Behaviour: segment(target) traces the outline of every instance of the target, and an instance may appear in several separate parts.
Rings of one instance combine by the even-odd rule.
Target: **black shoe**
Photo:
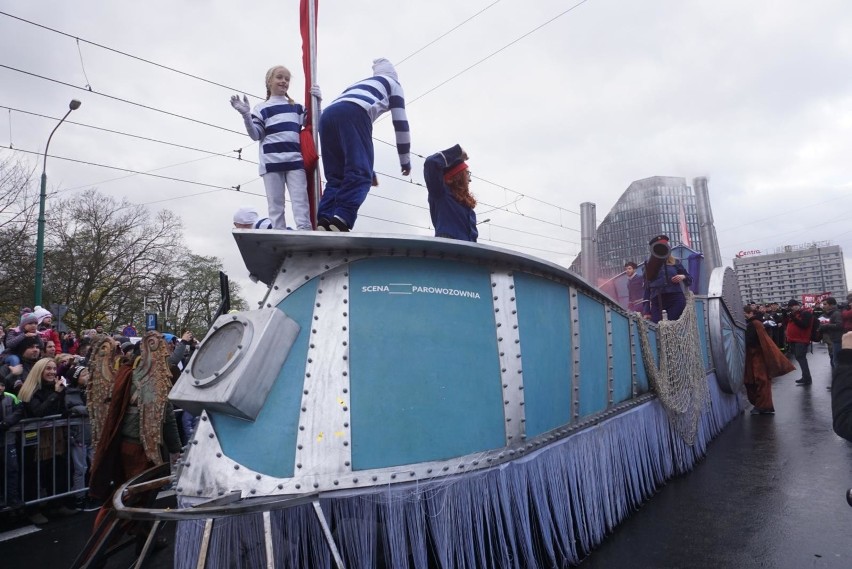
[[[100,509],[102,505],[100,502],[89,497],[87,497],[82,500],[78,500],[76,504],[76,509],[82,511],[87,512],[96,511]]]
[[[341,219],[337,216],[335,216],[330,220],[329,231],[336,232],[349,232],[350,229],[346,222]]]
[[[324,218],[319,218],[317,221],[317,231],[329,231],[330,225],[331,222],[328,219]]]
[[[801,386],[808,386],[812,385],[812,381],[810,380],[806,381],[798,381],[797,380],[796,385]]]

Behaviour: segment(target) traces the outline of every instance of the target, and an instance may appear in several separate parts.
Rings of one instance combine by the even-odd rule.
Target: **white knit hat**
[[[259,219],[259,215],[257,211],[254,207],[249,206],[240,208],[234,213],[233,222],[239,224],[254,224]]]
[[[33,315],[37,318],[38,324],[41,324],[45,318],[49,317],[52,318],[52,314],[46,309],[40,306],[35,306],[33,311]]]
[[[372,68],[374,75],[385,75],[391,77],[399,83],[399,79],[397,73],[392,63],[385,58],[378,58],[373,61],[373,66]]]

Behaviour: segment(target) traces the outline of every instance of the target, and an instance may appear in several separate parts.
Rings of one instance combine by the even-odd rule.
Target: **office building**
[[[662,176],[656,176],[632,182],[597,228],[596,236],[598,257],[598,278],[608,279],[622,272],[626,261],[642,263],[649,255],[649,239],[660,234],[669,235],[672,245],[684,245],[696,251],[702,251],[702,247],[696,210],[696,197],[692,187],[687,185],[685,178]],[[570,268],[579,272],[579,255]]]
[[[761,304],[772,302],[783,303],[791,299],[801,300],[802,294],[814,294],[829,292],[842,302],[848,292],[842,248],[825,241],[783,246],[770,253],[759,251],[741,251],[733,261],[743,301]]]

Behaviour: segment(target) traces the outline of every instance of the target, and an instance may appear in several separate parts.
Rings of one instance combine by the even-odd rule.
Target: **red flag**
[[[691,248],[691,240],[689,234],[685,211],[684,205],[681,201],[680,205],[679,220],[679,224],[681,236],[681,242],[686,246]]]
[[[312,111],[313,103],[310,89],[314,82],[311,72],[311,56],[310,33],[309,0],[300,0],[300,28],[302,40],[302,56],[305,81],[305,97],[306,123],[304,128],[300,133],[300,141],[308,184],[307,188],[312,222],[316,219],[317,204],[313,190],[317,173],[318,156],[313,137]],[[318,0],[312,0],[314,4],[314,25],[313,34],[316,39],[316,25],[318,17]]]

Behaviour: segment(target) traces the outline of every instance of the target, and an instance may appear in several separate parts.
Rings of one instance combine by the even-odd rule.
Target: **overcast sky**
[[[468,150],[478,208],[481,241],[538,256],[567,266],[579,251],[580,202],[595,202],[599,223],[631,181],[652,176],[708,177],[713,212],[725,264],[740,250],[774,251],[777,246],[827,240],[844,248],[847,275],[852,275],[852,225],[850,221],[852,136],[852,9],[842,0],[706,0],[609,1],[505,0],[402,2],[398,0],[320,1],[318,81],[328,104],[348,85],[370,75],[371,59],[382,56],[396,63],[406,95],[413,151],[423,157],[459,142]],[[95,46],[92,42],[236,88],[241,93],[263,95],[265,70],[280,63],[292,70],[291,97],[304,100],[297,0],[238,2],[189,0],[136,3],[5,0],[0,11],[64,32],[71,38],[0,14],[0,64],[80,87],[90,85],[94,93],[0,67],[0,106],[61,118],[73,97],[83,102],[68,120],[216,152],[244,147],[243,157],[257,161],[257,147],[247,136],[124,103],[95,93],[124,99],[240,132],[242,119],[227,103],[232,92]],[[52,140],[49,154],[219,186],[241,186],[241,193],[48,159],[48,189],[65,198],[92,187],[110,195],[175,211],[183,218],[185,243],[193,252],[222,257],[229,275],[240,282],[250,303],[260,299],[265,289],[250,284],[230,231],[233,211],[252,204],[265,213],[266,203],[256,165],[65,123]],[[376,142],[376,171],[384,175],[362,208],[355,231],[431,235],[420,157],[414,156],[412,183],[401,180],[394,147]],[[40,153],[56,121],[0,109],[0,158],[15,155],[35,166],[36,156],[11,152],[8,147]],[[379,120],[374,137],[393,142],[391,121]],[[469,22],[411,56],[469,18]]]

